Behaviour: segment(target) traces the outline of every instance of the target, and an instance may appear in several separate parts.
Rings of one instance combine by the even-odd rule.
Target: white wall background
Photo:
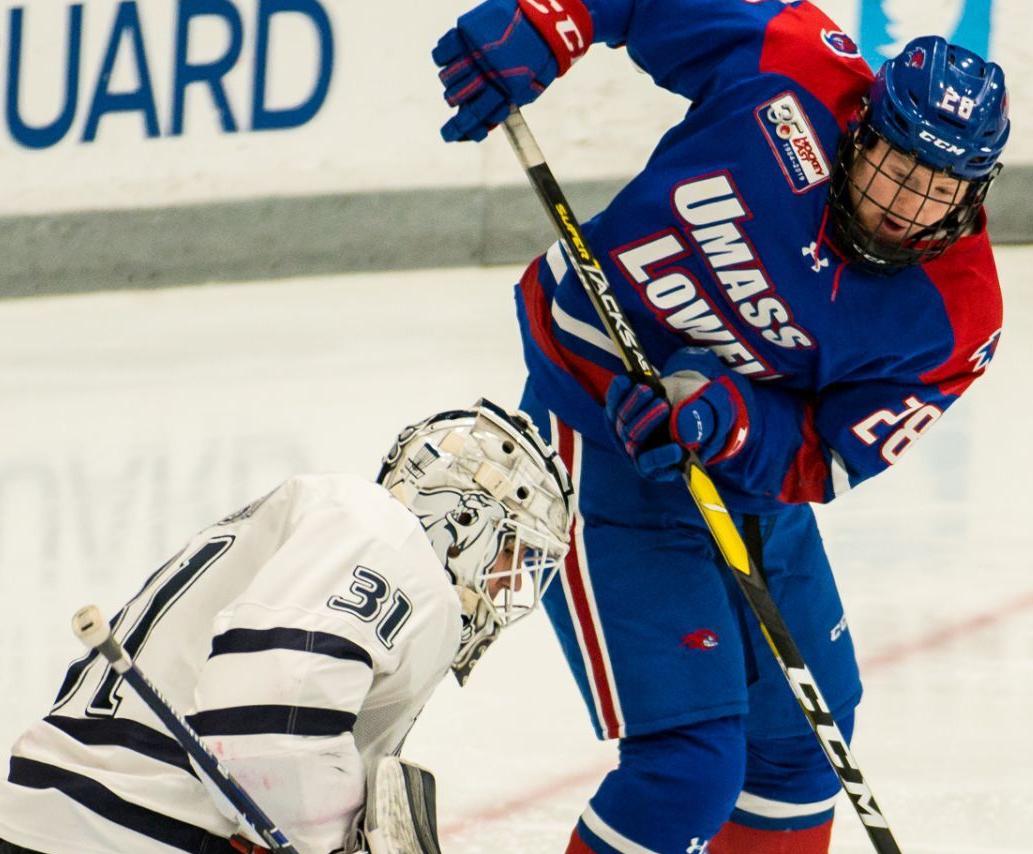
[[[0,215],[157,206],[241,198],[337,193],[416,186],[465,186],[523,181],[503,140],[495,139],[481,146],[442,144],[437,129],[448,116],[429,54],[437,38],[472,0],[380,2],[320,0],[332,24],[335,57],[329,93],[319,112],[306,125],[288,130],[254,132],[249,129],[260,0],[228,0],[243,22],[243,50],[224,80],[238,132],[224,132],[209,89],[199,84],[187,87],[184,133],[171,137],[177,2],[135,0],[161,135],[148,139],[141,112],[109,113],[101,118],[95,141],[82,142],[90,104],[99,85],[117,94],[140,87],[139,63],[128,36],[120,40],[110,81],[98,80],[120,0],[92,0],[84,5],[81,68],[76,115],[68,134],[50,148],[28,149],[14,142],[8,121],[0,120],[0,137],[7,141],[0,162]],[[679,117],[685,105],[633,69],[623,53],[598,46],[529,111],[557,171],[567,180],[618,177],[634,172],[663,130]],[[19,94],[22,118],[43,125],[56,118],[64,102],[69,0],[21,0],[0,5],[0,92],[7,94],[12,10],[21,9],[24,30]],[[1009,71],[1015,126],[1008,161],[1033,163],[1033,141],[1023,131],[1033,115],[1033,58],[1026,0],[994,0],[991,55]],[[317,75],[317,31],[303,14],[274,14],[267,62],[269,105],[284,107],[304,101]],[[881,0],[902,43],[920,32],[952,32],[966,0]],[[214,60],[226,51],[230,32],[223,19],[210,15],[192,19],[187,55],[194,64]],[[857,31],[861,0],[825,0],[820,4],[848,31]]]

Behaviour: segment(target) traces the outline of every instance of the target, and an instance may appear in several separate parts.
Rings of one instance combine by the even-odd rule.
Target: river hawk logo
[[[821,35],[823,42],[835,53],[843,57],[852,59],[861,57],[860,49],[855,41],[847,34],[841,31],[830,31],[823,29]]]
[[[919,69],[924,68],[926,62],[927,54],[925,48],[917,47],[911,50],[906,56],[907,65],[912,68]]]
[[[681,640],[682,645],[690,649],[697,650],[707,650],[715,648],[719,645],[719,639],[717,634],[713,631],[709,629],[699,629],[683,636]]]

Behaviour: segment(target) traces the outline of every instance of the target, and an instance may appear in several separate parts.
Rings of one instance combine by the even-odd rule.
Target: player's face
[[[517,592],[522,588],[523,576],[521,569],[528,552],[527,546],[521,546],[520,553],[514,564],[515,558],[513,544],[511,540],[506,543],[496,559],[485,588],[489,598],[493,601],[502,590],[509,589]]]
[[[884,140],[878,139],[872,147],[860,149],[851,169],[850,180],[851,201],[861,225],[877,239],[886,243],[902,243],[943,220],[962,201],[969,184],[920,164],[912,157],[895,149]]]

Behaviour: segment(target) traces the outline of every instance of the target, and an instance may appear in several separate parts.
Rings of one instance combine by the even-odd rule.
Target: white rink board
[[[385,274],[0,302],[0,598],[7,618],[0,625],[0,753],[33,718],[46,712],[67,663],[81,653],[68,624],[75,608],[92,600],[111,614],[189,534],[297,471],[337,469],[372,475],[399,427],[435,410],[469,403],[481,393],[512,406],[523,376],[509,290],[518,270],[499,268]],[[1026,734],[1033,710],[1033,603],[1028,485],[1033,476],[1033,410],[1024,393],[1033,356],[1033,293],[1027,284],[1033,249],[1005,248],[997,252],[1005,285],[1007,327],[993,367],[899,466],[819,513],[867,678],[855,751],[905,850],[919,854],[1028,854],[1033,814],[1033,744]],[[438,772],[445,849],[448,854],[559,852],[584,802],[613,759],[612,745],[597,744],[545,620],[532,618],[491,650],[465,690],[444,683],[412,733],[407,752]],[[855,818],[841,806],[833,851],[859,854],[871,850]]]
[[[66,131],[44,148],[19,146],[9,120],[4,127],[5,155],[0,161],[0,216],[164,206],[259,197],[350,193],[417,187],[490,186],[522,180],[503,139],[491,139],[484,145],[445,146],[437,132],[448,114],[429,54],[434,43],[472,0],[442,0],[432,3],[371,3],[354,0],[292,0],[303,8],[323,10],[325,25],[303,12],[270,15],[267,49],[259,50],[259,0],[228,0],[234,16],[198,15],[187,22],[182,46],[177,39],[179,4],[132,1],[135,18],[117,23],[118,0],[95,0],[82,6],[81,59],[72,102],[66,95],[72,2],[13,4],[0,13],[0,80],[10,102],[13,83],[9,72],[15,9],[22,14],[21,82],[18,91],[19,112],[26,125],[47,126],[71,103],[73,116]],[[623,177],[636,172],[662,133],[684,112],[686,102],[660,89],[633,69],[624,52],[598,46],[528,112],[539,135],[548,141],[553,168],[568,181]],[[1033,117],[1033,61],[1025,0],[992,0],[991,54],[1008,69],[1016,129],[1007,157],[1010,163],[1033,163],[1033,135],[1023,131]],[[990,0],[882,0],[888,30],[902,39],[929,29],[951,33],[966,5]],[[256,130],[251,116],[257,99],[259,68],[265,75],[268,110],[286,110],[307,103],[320,77],[319,49],[326,42],[334,48],[328,91],[309,121],[282,130]],[[183,86],[176,59],[196,67],[225,58],[229,67],[217,78],[226,102],[219,110],[213,88],[204,83]],[[84,142],[96,94],[143,93],[137,109],[98,116],[95,139]],[[849,32],[859,27],[861,0],[828,0],[821,4]],[[183,90],[182,133],[176,133],[175,91]],[[111,81],[102,83],[100,71],[112,50]],[[239,50],[233,50],[235,21],[239,28]]]

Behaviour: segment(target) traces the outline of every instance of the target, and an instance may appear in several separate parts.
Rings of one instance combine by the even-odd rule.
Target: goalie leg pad
[[[435,780],[433,774],[428,770],[394,756],[387,756],[379,761],[372,776],[367,797],[365,825],[366,842],[371,854],[441,854],[437,833]]]

